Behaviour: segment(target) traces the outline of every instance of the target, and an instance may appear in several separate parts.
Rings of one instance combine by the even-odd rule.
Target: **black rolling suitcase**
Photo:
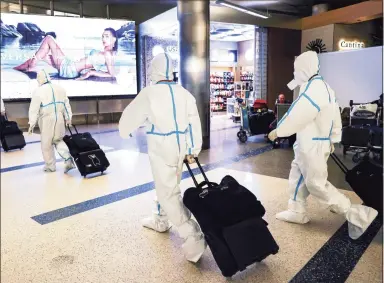
[[[26,145],[25,139],[23,134],[21,130],[19,128],[16,122],[7,120],[6,116],[2,116],[0,128],[0,138],[3,149],[6,151],[17,149],[21,149],[25,147]]]
[[[359,147],[368,147],[370,139],[370,127],[358,126],[348,126],[342,129],[342,135],[341,144],[348,147],[352,146]]]
[[[109,166],[110,164],[108,160],[105,155],[104,151],[100,148],[98,144],[93,138],[90,133],[78,133],[78,132],[75,126],[73,126],[77,134],[73,134],[69,127],[68,128],[70,135],[66,135],[63,139],[66,144],[67,145],[71,155],[73,157],[78,169],[82,176],[86,177],[87,175],[99,172],[103,173]]]
[[[277,253],[279,248],[267,227],[267,223],[262,218],[266,211],[254,194],[241,185],[232,176],[225,176],[219,184],[209,182],[198,160],[196,159],[197,164],[206,181],[198,184],[189,165],[186,163],[187,167],[196,186],[188,189],[184,194],[183,201],[186,207],[190,210],[197,220],[205,236],[205,238],[224,277],[231,277],[239,271],[245,270],[248,266],[256,262],[260,262],[268,256]]]
[[[253,114],[250,115],[249,120],[249,125],[252,135],[266,134],[269,133],[271,124],[275,119],[273,112],[267,111],[263,112],[260,112]]]
[[[354,191],[362,200],[364,204],[375,209],[379,212],[380,218],[381,220],[383,213],[383,167],[380,166],[374,163],[367,158],[365,158],[351,170],[348,169],[336,155],[332,152],[331,156],[334,161],[346,175],[346,180]]]
[[[378,126],[373,126],[371,129],[371,146],[376,147],[382,148],[383,146],[383,128]]]

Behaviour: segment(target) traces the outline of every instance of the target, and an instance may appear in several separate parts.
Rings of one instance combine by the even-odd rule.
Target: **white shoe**
[[[350,238],[355,240],[362,236],[371,224],[375,219],[379,213],[375,209],[362,205],[352,205],[348,212],[346,214],[346,218],[348,222],[348,230]]]
[[[307,216],[306,209],[306,203],[304,202],[297,201],[290,199],[288,203],[288,210],[276,214],[276,218],[279,220],[292,223],[300,224],[304,224],[308,223],[311,219]]]
[[[56,168],[52,167],[44,166],[44,172],[49,173],[57,171],[56,170]]]
[[[276,219],[287,222],[299,224],[305,224],[309,222],[310,220],[306,213],[302,213],[296,212],[289,210],[281,212],[277,214],[276,215]]]
[[[152,217],[149,217],[142,219],[141,223],[143,227],[151,229],[161,233],[168,231],[171,227],[171,226],[168,220],[157,218]]]
[[[64,172],[67,173],[71,170],[75,168],[76,168],[76,167],[72,158],[69,159],[64,162],[65,163],[65,167]]]
[[[182,246],[183,251],[185,256],[187,260],[191,262],[196,263],[199,261],[205,250],[207,246],[207,244],[202,234],[194,236],[189,236]]]

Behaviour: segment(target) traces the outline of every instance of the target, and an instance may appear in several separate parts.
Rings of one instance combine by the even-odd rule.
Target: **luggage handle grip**
[[[330,155],[331,157],[338,166],[342,171],[345,175],[349,170],[348,169],[342,161],[337,157],[335,153],[331,153]]]
[[[212,184],[208,179],[197,157],[194,158],[199,169],[204,178],[204,184],[206,184],[209,186],[207,187],[212,187]],[[196,187],[199,187],[200,184],[198,183],[194,174],[190,166],[190,165],[187,160],[184,160],[184,162],[189,172],[190,176],[191,176]]]
[[[76,134],[78,134],[78,131],[75,125],[72,124],[72,126],[75,130]],[[67,127],[72,137],[73,134],[71,130],[69,125],[67,125]]]

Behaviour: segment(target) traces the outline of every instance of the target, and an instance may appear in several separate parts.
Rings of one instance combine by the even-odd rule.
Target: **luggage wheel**
[[[242,143],[246,143],[248,138],[246,134],[241,136],[240,135],[240,140]]]
[[[278,141],[273,141],[273,148],[275,149],[280,147],[280,142]]]
[[[238,132],[238,137],[240,141],[240,142],[245,143],[246,143],[248,139],[247,134],[244,130],[242,130]]]
[[[352,160],[354,163],[358,163],[360,161],[360,157],[358,153],[357,152],[354,156],[353,154]]]

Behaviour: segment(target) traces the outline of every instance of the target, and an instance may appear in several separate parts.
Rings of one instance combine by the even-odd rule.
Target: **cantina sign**
[[[349,41],[342,39],[339,42],[339,49],[342,50],[360,49],[365,47],[365,46],[364,42],[356,41]]]

